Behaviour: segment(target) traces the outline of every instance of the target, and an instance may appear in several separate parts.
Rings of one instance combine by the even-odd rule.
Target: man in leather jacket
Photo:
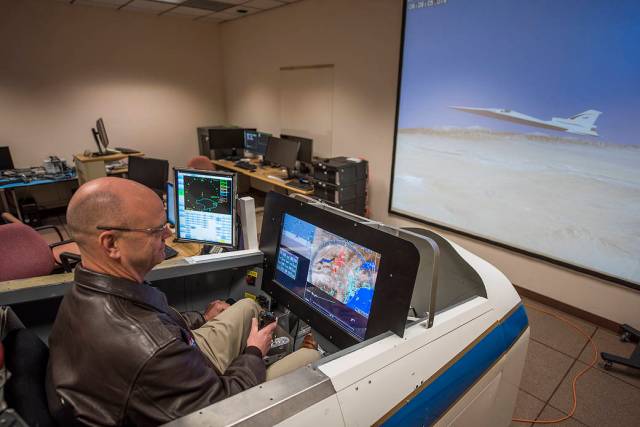
[[[182,314],[169,306],[163,293],[145,282],[144,277],[153,267],[164,260],[164,240],[170,235],[162,202],[151,190],[133,181],[116,178],[99,178],[80,187],[71,200],[67,212],[67,224],[82,254],[82,265],[75,269],[74,283],[63,299],[50,338],[50,356],[47,377],[47,395],[50,410],[61,425],[76,423],[95,425],[155,425],[167,422],[266,381],[266,370],[262,358],[269,350],[275,323],[257,330],[258,305],[250,300],[242,300],[231,306],[219,301],[210,304],[204,315],[195,312]]]

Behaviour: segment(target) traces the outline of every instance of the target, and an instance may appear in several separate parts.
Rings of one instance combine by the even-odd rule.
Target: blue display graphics
[[[208,173],[202,173],[183,171],[177,171],[176,175],[178,218],[177,234],[179,239],[190,240],[221,245],[234,245],[234,199],[233,180],[231,176],[219,176]]]
[[[270,134],[254,131],[244,131],[244,148],[248,151],[260,155],[265,155],[267,148]]]
[[[285,214],[280,238],[275,271],[275,281],[305,301],[313,308],[334,321],[341,329],[362,340],[365,336],[381,258],[380,254],[322,229],[289,214]]]

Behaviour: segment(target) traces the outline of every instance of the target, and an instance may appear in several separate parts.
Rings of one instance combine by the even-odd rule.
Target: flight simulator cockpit
[[[338,347],[344,348],[391,329],[402,337],[419,263],[419,255],[415,246],[406,240],[396,238],[382,231],[369,228],[352,219],[336,215],[295,199],[273,193],[267,197],[260,246],[265,258],[265,266],[262,289],[283,306],[290,310]]]

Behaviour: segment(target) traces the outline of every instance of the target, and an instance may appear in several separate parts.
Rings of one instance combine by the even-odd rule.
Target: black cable
[[[293,337],[293,345],[292,350],[295,351],[296,349],[295,347],[299,330],[300,322],[300,318],[298,317],[296,322],[296,326],[295,333]]]

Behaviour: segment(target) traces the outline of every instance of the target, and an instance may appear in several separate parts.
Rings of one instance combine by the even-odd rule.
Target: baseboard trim
[[[612,331],[616,333],[621,333],[621,325],[616,322],[594,314],[570,305],[530,290],[526,289],[514,284],[514,286],[519,295],[541,303],[564,312],[575,317],[585,320],[598,326]]]

